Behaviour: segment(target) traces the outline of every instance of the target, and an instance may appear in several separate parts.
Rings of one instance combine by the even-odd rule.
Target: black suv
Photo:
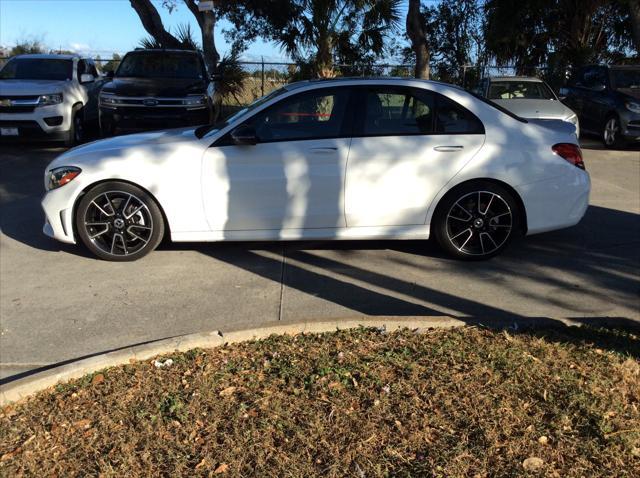
[[[104,85],[99,96],[100,128],[103,136],[115,134],[117,130],[163,129],[182,126],[208,124],[212,119],[212,109],[213,83],[208,74],[201,54],[195,51],[139,49],[126,54],[114,74],[110,74],[110,81]]]
[[[591,65],[579,69],[570,79],[567,85],[560,89],[560,95],[565,103],[578,114],[582,131],[597,134],[601,137],[605,145],[610,148],[622,147],[627,143],[640,143],[640,65],[616,66]]]

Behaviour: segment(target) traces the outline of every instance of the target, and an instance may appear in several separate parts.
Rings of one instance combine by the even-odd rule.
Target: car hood
[[[64,165],[80,165],[84,163],[93,163],[102,159],[117,158],[134,158],[137,153],[143,153],[143,156],[153,155],[159,157],[169,152],[180,144],[197,142],[194,132],[195,128],[189,127],[168,130],[156,131],[118,136],[93,142],[70,149],[57,158],[49,165],[48,169]]]
[[[510,99],[506,100],[492,100],[492,101],[519,116],[523,118],[554,119],[564,119],[575,114],[572,110],[559,101],[551,100],[523,99]]]
[[[113,79],[103,86],[102,92],[125,96],[167,97],[180,97],[188,94],[205,93],[207,84],[202,80],[192,79],[156,78],[134,78],[122,77]]]
[[[69,81],[45,80],[4,80],[0,80],[0,95],[7,96],[33,96],[47,94],[60,93],[72,83]]]

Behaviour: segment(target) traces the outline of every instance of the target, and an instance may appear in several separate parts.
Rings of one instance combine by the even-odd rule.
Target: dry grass
[[[210,476],[338,477],[407,476],[462,477],[507,476],[640,477],[640,343],[637,336],[603,331],[569,329],[516,335],[474,328],[445,331],[382,333],[373,329],[271,339],[210,350],[171,355],[174,365],[159,370],[147,362],[115,368],[63,385],[5,409],[0,414],[0,474],[4,476]]]

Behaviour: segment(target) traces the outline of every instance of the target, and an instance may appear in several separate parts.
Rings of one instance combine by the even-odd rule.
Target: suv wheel
[[[65,146],[70,147],[80,143],[84,140],[85,133],[84,132],[84,119],[82,109],[82,107],[78,105],[79,106],[74,107],[72,115],[71,126],[68,132],[67,131],[67,136],[64,142]]]

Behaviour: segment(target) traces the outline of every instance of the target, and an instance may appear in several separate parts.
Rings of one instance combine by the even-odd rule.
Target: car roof
[[[540,78],[528,76],[490,76],[486,77],[492,81],[511,81],[515,82],[520,81],[543,82]]]
[[[194,50],[172,49],[154,49],[136,48],[136,49],[128,52],[127,54],[136,53],[140,54],[163,53],[191,54],[198,54],[198,51]]]
[[[322,78],[317,79],[305,80],[290,83],[284,86],[285,89],[292,90],[308,86],[323,84],[327,86],[338,85],[346,82],[360,84],[379,84],[382,82],[388,84],[413,82],[412,83],[418,82],[422,83],[439,85],[462,91],[467,91],[456,85],[438,81],[421,79],[410,77],[366,76],[354,76],[352,77]]]
[[[21,54],[14,57],[15,58],[20,58],[43,59],[56,59],[69,60],[77,58],[81,58],[81,55],[75,54]]]

